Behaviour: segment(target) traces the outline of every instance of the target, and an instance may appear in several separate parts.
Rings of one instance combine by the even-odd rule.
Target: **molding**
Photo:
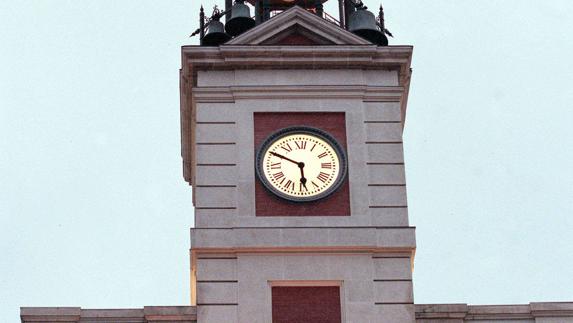
[[[21,307],[20,312],[21,322],[25,323],[30,322],[40,322],[44,323],[57,322],[130,322],[153,323],[159,322],[172,323],[195,323],[197,318],[196,311],[196,307],[190,306],[144,306],[146,307],[135,309],[83,309],[79,307]]]
[[[270,86],[266,87],[256,86],[211,87],[199,87],[192,90],[195,102],[200,103],[233,103],[239,99],[321,99],[325,98],[332,99],[359,99],[365,102],[396,102],[401,100],[405,88],[399,87],[369,86]]]
[[[475,320],[509,320],[528,319],[530,320],[542,317],[565,318],[573,318],[573,302],[555,302],[551,303],[531,303],[527,305],[485,305],[475,306],[464,304],[417,304],[415,307],[416,315],[416,319],[441,320],[452,319]]]
[[[343,255],[364,254],[377,254],[377,256],[372,259],[385,258],[395,258],[391,256],[381,257],[380,254],[390,255],[395,254],[401,256],[395,256],[398,258],[408,258],[412,259],[416,248],[390,247],[357,247],[339,246],[337,247],[267,247],[223,248],[191,248],[191,253],[195,255],[206,254],[212,255],[215,254],[255,254],[259,255],[296,254],[332,254]],[[205,258],[197,258],[200,259],[207,259]]]

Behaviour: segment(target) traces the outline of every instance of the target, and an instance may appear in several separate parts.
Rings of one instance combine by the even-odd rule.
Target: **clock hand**
[[[300,165],[300,163],[286,157],[282,155],[272,152],[270,152],[270,154],[280,158],[286,160],[295,164]]]
[[[302,162],[298,163],[298,165],[300,169],[301,173],[301,177],[300,181],[303,186],[307,191],[309,189],[306,186],[307,179],[305,178],[304,173],[304,168],[305,164]]]

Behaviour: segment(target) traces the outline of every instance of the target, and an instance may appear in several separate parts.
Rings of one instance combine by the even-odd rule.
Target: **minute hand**
[[[288,161],[295,164],[299,165],[300,163],[286,157],[282,155],[272,152],[270,152],[270,154],[280,158]]]

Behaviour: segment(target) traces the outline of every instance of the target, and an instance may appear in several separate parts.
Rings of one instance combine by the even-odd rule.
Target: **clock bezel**
[[[256,152],[255,165],[256,174],[259,180],[267,191],[280,198],[287,201],[297,203],[305,203],[318,201],[329,197],[339,189],[344,183],[347,177],[348,169],[348,165],[346,152],[342,146],[335,138],[327,132],[318,128],[306,126],[291,126],[279,130],[273,133],[266,138]],[[303,134],[315,136],[323,140],[330,145],[339,157],[339,162],[340,166],[339,173],[333,184],[325,191],[313,196],[299,197],[288,195],[278,190],[269,182],[264,174],[264,161],[263,159],[267,151],[273,143],[284,137],[297,134]]]

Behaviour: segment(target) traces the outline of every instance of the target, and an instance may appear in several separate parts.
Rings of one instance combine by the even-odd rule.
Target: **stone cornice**
[[[193,94],[195,102],[233,102],[238,99],[319,99],[327,97],[330,99],[346,99],[351,98],[363,100],[365,102],[375,101],[376,102],[399,102],[403,95],[404,89],[400,87],[364,86],[277,86],[268,87],[247,86],[237,86],[233,87],[202,87],[193,89]]]
[[[164,322],[165,323],[196,323],[196,308],[191,306],[147,306],[143,308],[133,309],[83,309],[79,307],[24,307],[20,309],[21,322],[25,323],[30,322],[41,322],[45,323],[58,322],[109,322],[154,323]]]
[[[273,250],[280,249],[298,249],[315,250],[319,248],[334,250],[367,250],[373,252],[383,252],[389,250],[412,250],[416,249],[415,236],[415,227],[306,227],[302,228],[292,227],[287,228],[281,227],[258,227],[254,228],[237,227],[233,228],[191,228],[191,244],[193,250],[206,249],[227,249],[231,248],[238,249],[258,250],[269,249]]]
[[[186,46],[182,47],[183,68],[189,67],[188,73],[192,70],[241,69],[252,68],[261,69],[267,68],[274,69],[303,68],[352,68],[397,69],[403,74],[409,71],[413,50],[413,46],[399,46],[379,47],[372,45],[356,45],[350,46],[346,45],[328,46],[238,46],[225,45],[215,48],[195,46]]]
[[[541,317],[550,317],[569,318],[573,317],[573,302],[554,302],[552,303],[531,303],[528,305],[490,305],[470,306],[466,304],[416,304],[416,319],[432,321],[435,320],[460,319],[465,320],[502,320],[533,319]]]

